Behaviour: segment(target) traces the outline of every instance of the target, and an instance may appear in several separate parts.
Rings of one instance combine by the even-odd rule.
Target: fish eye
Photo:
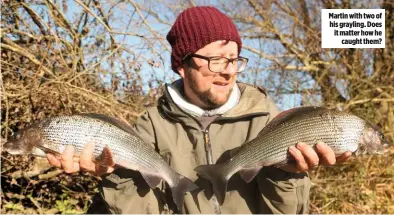
[[[19,134],[20,133],[16,134],[15,139],[18,139],[22,136]]]
[[[385,137],[383,133],[382,132],[378,132],[378,136],[384,143],[385,141]]]

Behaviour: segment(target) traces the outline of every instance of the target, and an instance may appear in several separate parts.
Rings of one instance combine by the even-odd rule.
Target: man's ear
[[[182,78],[183,80],[185,77],[185,68],[183,67],[178,68],[177,70],[179,74]]]

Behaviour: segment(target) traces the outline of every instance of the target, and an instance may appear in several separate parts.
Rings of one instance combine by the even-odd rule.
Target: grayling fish
[[[9,154],[32,154],[36,156],[46,156],[46,153],[51,153],[59,156],[63,151],[66,145],[71,145],[75,147],[75,155],[78,157],[86,143],[91,142],[95,143],[94,155],[95,161],[104,166],[111,166],[116,165],[137,171],[139,171],[152,189],[156,187],[161,181],[161,179],[165,180],[171,188],[174,201],[180,210],[183,203],[185,193],[198,188],[192,181],[174,171],[156,151],[149,145],[141,140],[135,133],[131,127],[114,118],[99,114],[80,114],[82,115],[60,116],[51,118],[35,123],[16,134],[13,139],[5,143],[3,147]]]
[[[333,149],[337,156],[347,151],[350,151],[356,154],[382,154],[385,150],[386,143],[381,132],[368,125],[365,121],[358,117],[348,113],[317,107],[301,107],[288,110],[283,112],[276,117],[260,132],[256,138],[238,148],[232,155],[230,159],[223,163],[212,165],[203,165],[194,169],[201,176],[211,181],[215,194],[221,205],[224,201],[228,181],[235,173],[239,172],[242,179],[248,183],[254,178],[263,166],[269,166],[273,165],[278,167],[288,164],[290,160],[288,152],[288,148],[300,142],[304,142],[310,145],[314,145],[320,142],[324,142]]]

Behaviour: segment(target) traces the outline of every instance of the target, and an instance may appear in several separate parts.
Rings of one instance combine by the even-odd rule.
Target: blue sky
[[[168,83],[179,78],[170,68],[170,52],[164,50],[164,46],[171,48],[165,39],[163,44],[156,41],[153,46],[161,53],[155,55],[151,52],[143,52],[139,51],[148,47],[147,41],[135,36],[116,35],[115,38],[118,42],[136,51],[139,58],[152,59],[159,62],[158,56],[162,57],[164,65],[162,67],[151,69],[151,67],[143,66],[141,70],[145,91],[149,91],[149,84],[153,77],[164,82]],[[129,5],[124,8],[120,6],[112,10],[112,17],[117,19],[110,24],[114,31],[122,32],[137,33],[149,37],[154,37],[147,29],[146,25],[142,24],[135,26],[138,24],[129,22],[131,15],[137,20],[140,20],[139,14],[133,13],[134,8]],[[277,71],[267,71],[263,69],[268,66],[268,61],[260,58],[243,48],[241,55],[250,59],[249,64],[249,71],[247,68],[245,72],[257,72],[257,79],[252,80],[240,77],[240,80],[259,85],[263,85],[265,79]],[[299,105],[302,97],[292,94],[287,95],[283,95],[281,100],[276,104],[283,110]],[[159,23],[153,18],[147,15],[142,11],[143,14],[152,29],[160,34],[164,39],[170,28],[170,25]],[[75,14],[81,13],[82,7],[73,0],[66,0],[67,6],[66,16],[72,24],[77,22]],[[261,48],[267,53],[271,50],[280,50],[282,46],[269,43],[261,45],[261,41],[243,40],[244,45],[258,49]],[[172,24],[175,20],[174,14],[171,12],[158,14],[162,18],[166,16],[169,17],[169,24]],[[215,5],[218,1],[204,1],[198,3]],[[259,65],[258,70],[250,71],[254,64]],[[106,8],[111,7],[110,0],[103,6]],[[276,76],[274,85],[281,81]],[[109,75],[102,80],[110,82]],[[102,65],[104,66],[108,65],[107,61],[103,60]],[[160,7],[157,5],[146,5],[153,7]],[[108,34],[103,38],[109,40]],[[90,34],[97,34],[97,32],[90,32]],[[95,19],[91,15],[89,19]],[[90,53],[93,57],[96,53]],[[136,1],[137,4],[143,1]],[[89,42],[89,39],[84,42]],[[145,2],[144,4],[149,4]]]

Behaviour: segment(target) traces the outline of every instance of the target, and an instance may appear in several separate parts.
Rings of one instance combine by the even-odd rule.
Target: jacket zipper
[[[215,122],[226,119],[226,117],[219,117],[211,122],[205,129],[205,131],[201,124],[201,123],[190,114],[178,107],[180,111],[187,115],[188,116],[196,122],[200,127],[200,128],[204,135],[205,148],[207,160],[207,164],[213,164],[212,149],[210,140],[209,135],[209,128],[212,123]],[[237,117],[232,117],[231,119],[233,120],[251,117],[263,116],[264,115],[269,115],[269,112],[261,112],[257,113],[254,113],[241,116]],[[221,214],[220,207],[217,199],[215,195],[213,193],[212,200],[214,208],[216,214]],[[178,119],[171,117],[167,114],[167,118],[168,117],[176,121],[180,121]],[[163,101],[161,102],[165,103],[167,102]]]
[[[212,147],[210,140],[209,133],[209,129],[210,125],[221,120],[226,119],[222,117],[218,117],[218,118],[214,120],[203,130],[204,129],[198,121],[196,120],[200,126],[200,128],[203,132],[204,136],[204,140],[205,144],[204,146],[206,154],[207,162],[208,165],[212,165],[213,164]],[[213,209],[214,207],[215,214],[221,214],[220,206],[215,194],[213,193],[212,199],[211,200],[213,204]],[[266,112],[262,112],[260,113],[250,114],[246,116],[242,116],[244,117],[247,117],[263,115],[267,115],[270,113]],[[213,191],[213,186],[212,189]]]
[[[194,117],[188,113],[179,108],[180,111],[187,115],[196,122],[199,126],[204,135],[204,141],[205,143],[204,148],[206,153],[207,163],[209,165],[213,164],[212,148],[209,136],[209,129],[210,125],[216,122],[227,119],[223,117],[219,117],[211,122],[208,126],[204,129],[201,123]],[[216,214],[221,214],[220,206],[218,201],[214,193],[211,199],[215,213]],[[269,115],[269,112],[261,112],[259,113],[255,113],[246,115],[239,117],[232,118],[233,120],[235,119],[248,118],[246,117]],[[170,117],[176,121],[177,121],[177,119]],[[213,186],[212,189],[213,191]]]
[[[207,161],[207,164],[212,165],[213,163],[212,148],[209,136],[209,126],[202,132],[204,133],[205,149]],[[212,200],[213,205],[215,213],[216,214],[221,214],[221,212],[219,204],[217,199],[215,195],[213,193]],[[213,190],[213,187],[212,188]]]
[[[207,164],[213,164],[212,152],[212,148],[209,136],[209,134],[208,127],[207,129],[203,131],[204,135],[205,145],[206,156],[207,160]]]

